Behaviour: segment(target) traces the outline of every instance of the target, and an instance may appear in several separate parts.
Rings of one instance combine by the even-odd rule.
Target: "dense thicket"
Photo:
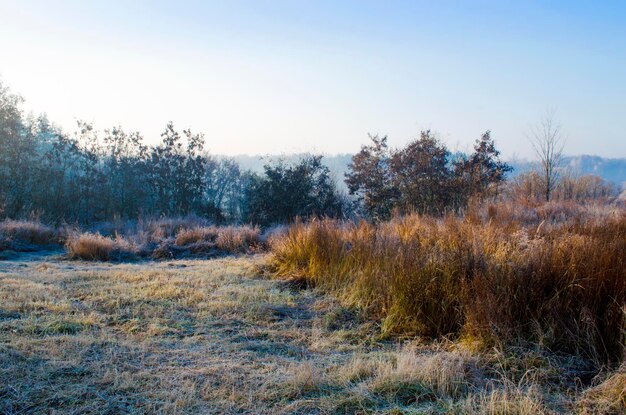
[[[439,214],[465,207],[472,196],[481,198],[491,195],[497,194],[500,184],[504,182],[506,173],[512,168],[500,160],[499,154],[488,130],[475,143],[473,153],[469,155],[461,154],[453,156],[443,143],[436,139],[430,131],[422,131],[420,137],[401,149],[389,149],[386,137],[371,136],[371,144],[362,147],[361,151],[355,155],[346,175],[346,180],[350,193],[357,196],[367,214],[376,219],[389,218],[394,209],[400,213],[415,212],[430,214]]]
[[[265,225],[273,223],[281,223],[292,222],[295,218],[316,216],[341,217],[345,204],[338,195],[328,168],[323,165],[321,156],[310,156],[302,159],[299,163],[292,165],[286,165],[281,162],[265,165],[263,176],[254,175],[250,179],[246,194],[248,212],[246,216],[253,222]]]

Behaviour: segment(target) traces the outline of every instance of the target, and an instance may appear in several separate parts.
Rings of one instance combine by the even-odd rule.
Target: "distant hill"
[[[585,155],[578,156],[566,156],[563,160],[563,165],[568,167],[575,173],[583,175],[590,174],[597,175],[626,189],[626,158],[604,158],[599,156]],[[281,159],[289,163],[297,161],[305,155],[305,153],[298,154],[257,156],[245,155],[239,155],[231,157],[238,162],[242,169],[249,170],[259,173],[263,172],[263,166],[269,161]],[[339,189],[343,190],[347,190],[343,180],[347,167],[351,160],[352,154],[339,154],[335,155],[324,155],[323,162],[330,170],[338,184]],[[528,171],[532,168],[533,162],[525,160],[510,160],[508,161],[514,168],[513,175]]]

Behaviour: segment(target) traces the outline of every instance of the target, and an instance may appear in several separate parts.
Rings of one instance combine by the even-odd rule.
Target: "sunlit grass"
[[[542,219],[544,206],[533,224],[520,221],[521,213],[506,211],[501,213],[493,206],[482,218],[482,212],[470,212],[463,219],[451,216],[441,219],[411,215],[376,225],[325,220],[294,224],[286,235],[272,240],[273,264],[276,275],[305,282],[338,297],[345,305],[357,307],[370,317],[381,322],[383,333],[391,335],[417,335],[432,338],[451,336],[479,342],[486,346],[527,342],[581,356],[594,362],[598,368],[607,362],[617,363],[623,358],[625,318],[622,310],[626,301],[626,212],[618,210],[608,217],[583,214],[563,219],[553,213],[555,220]]]

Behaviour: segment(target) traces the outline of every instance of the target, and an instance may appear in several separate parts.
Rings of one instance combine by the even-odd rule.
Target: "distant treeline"
[[[316,216],[345,217],[356,213],[375,218],[386,218],[394,211],[413,211],[434,214],[461,209],[473,198],[490,197],[499,193],[510,167],[502,161],[488,131],[477,140],[472,155],[453,154],[427,130],[403,149],[393,150],[387,147],[386,138],[371,137],[371,142],[353,157],[345,179],[350,195],[337,191],[336,180],[322,161],[322,156],[308,155],[293,163],[267,162],[262,173],[245,171],[233,159],[212,157],[205,149],[205,137],[190,130],[177,131],[171,122],[166,127],[157,145],[147,145],[139,132],[125,132],[120,126],[98,132],[89,123],[78,122],[78,130],[70,135],[51,124],[46,117],[25,116],[20,107],[22,99],[0,83],[0,218],[15,218],[35,215],[48,222],[66,222],[89,223],[100,221],[195,214],[217,222],[244,222],[264,225],[288,222],[295,218]]]
[[[0,217],[14,218],[35,215],[48,222],[70,222],[87,223],[127,218],[173,216],[193,214],[219,222],[253,222],[263,224],[287,221],[297,216],[323,215],[340,216],[344,210],[344,200],[336,190],[327,168],[320,163],[321,157],[309,156],[293,165],[276,162],[267,165],[263,174],[242,171],[234,160],[213,158],[205,149],[205,137],[189,130],[177,131],[171,122],[167,125],[157,146],[145,145],[143,136],[137,132],[128,133],[118,126],[98,133],[90,124],[79,122],[77,132],[68,134],[51,124],[45,116],[27,118],[20,109],[22,99],[0,83]]]

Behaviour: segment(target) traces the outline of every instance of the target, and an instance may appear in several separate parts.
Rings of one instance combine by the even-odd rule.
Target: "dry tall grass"
[[[229,226],[220,229],[216,239],[216,244],[218,248],[224,251],[233,253],[240,252],[246,252],[250,250],[259,247],[260,243],[260,230],[258,227],[244,226],[237,227]]]
[[[517,219],[531,213],[512,212],[493,206],[483,211],[474,211],[461,218],[451,216],[441,219],[410,215],[377,225],[362,222],[357,224],[326,220],[294,224],[285,236],[272,240],[273,264],[278,275],[299,278],[328,292],[333,292],[348,305],[357,306],[382,322],[383,332],[389,334],[413,334],[430,337],[452,335],[475,339],[486,345],[532,342],[548,348],[580,355],[598,364],[621,361],[624,354],[626,287],[626,213],[622,210],[605,215],[581,214],[561,220],[556,206],[540,207],[533,213],[541,222]]]
[[[115,258],[120,258],[125,255],[134,254],[136,251],[133,245],[119,236],[114,239],[105,237],[99,234],[89,233],[70,235],[66,243],[66,247],[69,257],[73,259],[94,260],[106,261]]]
[[[157,219],[153,219],[137,222],[137,229],[136,233],[146,235],[147,237],[145,242],[160,242],[166,239],[174,237],[187,230],[194,229],[200,229],[208,227],[210,225],[207,220],[194,216],[188,216],[184,217],[164,218]]]
[[[117,228],[114,236],[105,236],[98,233],[81,233],[77,231],[70,233],[66,242],[66,247],[70,258],[77,259],[105,261],[115,259],[122,259],[130,257],[151,257],[156,259],[207,255],[212,256],[220,254],[253,253],[263,249],[264,245],[261,240],[260,229],[256,227],[246,226],[228,226],[224,227],[206,226],[202,222],[170,219]],[[116,233],[118,230],[125,234]]]
[[[622,414],[626,412],[626,363],[623,363],[619,369],[607,377],[599,384],[585,391],[579,400],[582,414]]]
[[[177,234],[175,240],[175,244],[178,246],[183,246],[191,244],[205,241],[206,242],[215,242],[219,232],[217,228],[213,227],[195,227],[193,228],[189,228],[181,229]]]

